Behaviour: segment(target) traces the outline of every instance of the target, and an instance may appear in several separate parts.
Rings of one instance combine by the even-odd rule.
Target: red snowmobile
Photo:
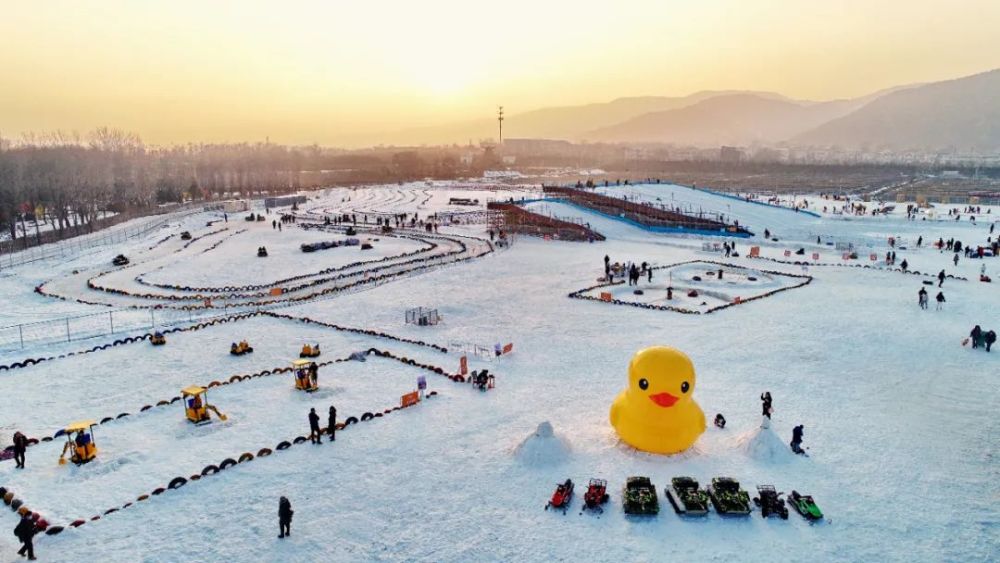
[[[557,509],[561,509],[565,513],[573,494],[574,485],[571,479],[567,479],[564,483],[558,484],[554,493],[553,494],[551,499],[545,508],[546,510],[550,507]]]

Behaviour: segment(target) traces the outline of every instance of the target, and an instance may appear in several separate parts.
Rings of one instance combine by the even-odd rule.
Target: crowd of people
[[[614,283],[615,277],[626,278],[629,286],[638,286],[639,280],[645,276],[647,283],[651,283],[653,278],[653,269],[652,265],[646,262],[639,264],[629,261],[623,263],[617,262],[612,263],[609,256],[605,254],[604,261],[604,267],[605,279],[610,283]]]

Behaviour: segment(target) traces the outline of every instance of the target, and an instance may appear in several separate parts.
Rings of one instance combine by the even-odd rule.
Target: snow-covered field
[[[29,447],[25,471],[0,460],[0,483],[57,526],[86,518],[86,525],[35,539],[42,560],[495,561],[786,561],[996,561],[1000,556],[1000,427],[998,423],[1000,350],[989,353],[961,346],[973,325],[1000,331],[1000,259],[965,259],[926,246],[940,237],[979,245],[996,236],[985,221],[906,221],[905,217],[810,216],[671,186],[629,186],[644,196],[727,213],[759,236],[737,241],[738,258],[703,250],[704,238],[660,235],[558,203],[542,204],[560,216],[579,217],[609,238],[603,243],[567,243],[520,237],[511,248],[490,253],[484,223],[440,228],[431,269],[414,270],[393,255],[423,247],[421,231],[377,242],[370,257],[390,260],[344,270],[353,280],[387,264],[401,275],[378,284],[294,302],[309,289],[272,299],[268,310],[437,344],[513,342],[513,352],[494,362],[471,358],[469,369],[489,368],[497,387],[486,393],[386,357],[321,367],[319,393],[294,391],[290,373],[255,378],[211,389],[208,397],[230,420],[197,427],[185,423],[179,403],[140,411],[188,386],[288,365],[305,342],[320,342],[325,362],[373,347],[457,373],[460,353],[262,315],[168,336],[164,348],[142,341],[0,373],[0,440],[7,443],[16,428],[38,439],[77,419],[132,414],[97,427],[98,459],[85,466],[57,465],[61,441]],[[134,265],[97,279],[102,285],[135,292],[185,294],[138,283],[136,277],[169,284],[266,285],[287,276],[338,267],[342,248],[302,254],[297,244],[341,237],[289,227],[279,236],[267,223],[201,252],[247,224],[230,218],[229,231],[184,245],[176,236],[156,246],[158,240],[186,229],[199,236],[224,227],[202,213],[128,245],[3,271],[4,319],[15,323],[113,309],[40,296],[33,289],[114,306],[180,306],[182,302],[93,291],[85,282],[107,269],[114,254],[126,253]],[[611,402],[626,383],[628,361],[643,346],[674,345],[692,357],[699,380],[693,396],[709,419],[722,412],[729,421],[724,431],[710,426],[690,451],[670,457],[639,453],[619,441],[607,418]],[[615,261],[665,265],[701,260],[738,264],[720,283],[698,263],[638,283],[645,295],[661,298],[667,281],[682,279],[723,300],[784,287],[785,278],[750,274],[761,269],[814,277],[809,285],[706,315],[688,315],[567,298],[570,293],[599,283],[605,254]],[[676,517],[663,493],[673,476],[734,476],[752,494],[759,483],[813,495],[828,519],[812,526],[794,513],[787,519],[724,519],[713,512],[696,522]],[[330,214],[474,211],[447,204],[449,197],[472,197],[473,190],[421,184],[330,191],[302,207],[299,224]],[[224,459],[308,434],[307,411],[337,405],[339,420],[396,406],[401,395],[415,388],[417,375],[426,375],[434,399],[339,431],[335,444],[292,446],[139,502],[137,497]],[[925,243],[893,249],[916,270],[966,277],[924,286],[931,279],[887,270],[784,263],[748,258],[752,244],[767,258],[790,262],[820,251],[823,264],[844,261],[828,243],[849,241],[883,258],[891,236]],[[639,520],[622,514],[620,490],[630,475],[648,475],[658,489],[661,512]],[[580,513],[581,497],[589,477],[608,479],[611,498],[603,514]],[[3,364],[110,342],[106,337],[4,354]],[[543,510],[557,482],[576,481],[577,495],[567,514]],[[431,327],[404,324],[404,310],[419,306],[437,308],[445,322]],[[276,508],[282,494],[296,510],[290,539],[277,539]],[[758,435],[763,391],[774,396],[773,437]],[[784,448],[795,425],[804,424],[809,457],[797,457]],[[15,538],[0,533],[0,561],[17,561]],[[256,349],[250,356],[230,357],[228,344],[246,338]],[[528,196],[527,190],[484,192],[477,199]],[[921,286],[932,294],[930,311],[916,307]],[[528,438],[547,420],[556,436]],[[13,530],[16,514],[0,509],[0,523]],[[235,297],[229,312],[254,310]],[[938,312],[932,301],[939,290],[948,300]],[[982,265],[995,283],[978,282]],[[268,246],[269,258],[255,257],[259,245]],[[762,241],[765,227],[778,241]]]

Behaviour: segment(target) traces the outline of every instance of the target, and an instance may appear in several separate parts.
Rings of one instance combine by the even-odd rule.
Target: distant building
[[[745,156],[744,148],[728,146],[722,146],[719,151],[719,157],[722,162],[738,163],[744,160]]]
[[[944,179],[960,179],[964,177],[958,170],[945,170],[940,173],[940,177]]]

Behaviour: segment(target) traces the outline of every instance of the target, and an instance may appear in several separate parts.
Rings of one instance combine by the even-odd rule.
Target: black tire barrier
[[[63,531],[65,529],[61,526],[53,526],[48,528],[45,532],[46,535],[57,535]]]
[[[372,419],[373,418],[373,414],[369,412],[365,412],[361,417],[360,421],[368,421]]]
[[[158,487],[151,492],[151,495],[156,496],[160,495],[166,491],[166,489],[162,487]]]
[[[202,469],[201,476],[213,475],[219,472],[219,468],[214,465],[209,465]]]
[[[171,401],[163,400],[161,400],[156,403],[157,406],[165,406],[171,404]]]
[[[383,413],[376,413],[375,412],[374,417],[382,417],[384,416]]]
[[[268,448],[262,448],[258,451],[257,456],[258,458],[262,457],[266,457],[272,454],[272,450]]]
[[[145,406],[141,407],[140,412],[144,412],[150,410],[152,407],[152,405],[143,405]]]
[[[71,527],[76,528],[80,527],[86,523],[83,519],[79,519],[74,521],[70,524]]]
[[[149,499],[149,495],[148,494],[145,494],[138,496],[136,500],[139,502],[145,501]]]
[[[0,499],[1,499],[5,496],[8,491],[5,487],[0,486]]]
[[[283,450],[287,449],[292,446],[291,445],[288,441],[282,441],[277,444],[275,448],[277,450]]]
[[[219,466],[220,470],[224,470],[237,465],[237,461],[231,458],[226,458],[221,462]]]
[[[13,498],[10,503],[10,506],[12,511],[16,511],[23,505],[23,501],[17,498]]]
[[[305,442],[308,438],[307,438],[303,436],[299,436],[293,439],[293,444],[300,444]]]
[[[168,485],[168,489],[174,490],[178,489],[183,486],[187,483],[187,479],[180,477],[175,477]]]
[[[113,420],[115,419],[112,417],[104,417],[100,422],[100,424],[104,424]]]
[[[358,419],[356,417],[352,416],[350,417],[349,417],[344,421],[345,427],[350,425],[352,424],[356,424],[358,423]]]
[[[254,458],[253,454],[249,452],[246,452],[239,456],[238,461],[240,463],[244,463],[253,460]]]
[[[119,509],[120,508],[110,508],[103,513],[104,516],[117,512]]]
[[[235,376],[230,377],[228,381],[230,383],[238,382],[243,380],[242,376],[238,375],[233,375]]]
[[[26,441],[29,446],[36,445],[39,443],[39,440],[35,438],[30,438]]]
[[[120,419],[125,417],[130,416],[130,414],[126,412],[127,413],[120,413],[116,418],[116,419]]]
[[[428,397],[432,396],[435,396],[439,393],[436,391],[432,391],[427,394]]]

